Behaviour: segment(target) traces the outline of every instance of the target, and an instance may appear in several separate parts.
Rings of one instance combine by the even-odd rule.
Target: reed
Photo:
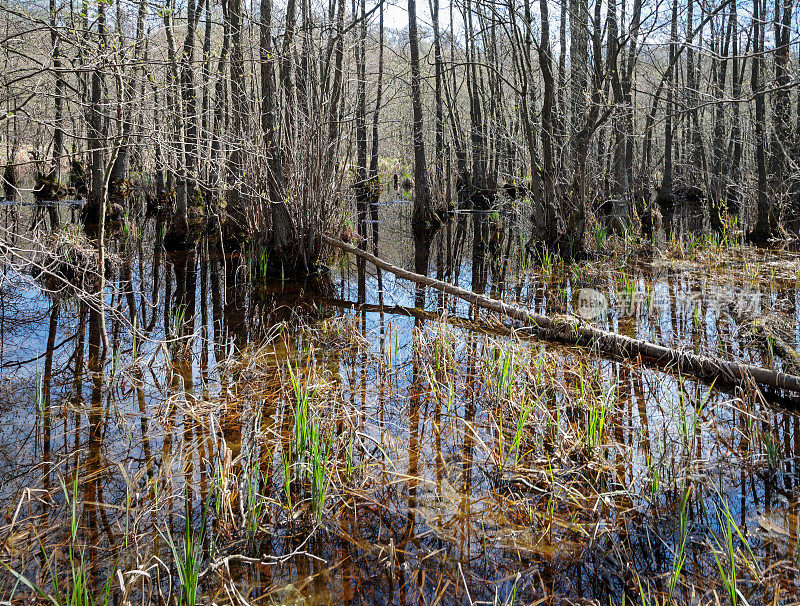
[[[659,498],[661,487],[661,464],[655,460],[651,450],[649,448],[645,453],[645,462],[649,471],[649,479],[650,501],[652,504],[656,504]]]
[[[598,222],[594,226],[594,234],[596,249],[599,251],[603,249],[607,241],[608,237],[608,233],[604,226]]]
[[[679,507],[678,534],[674,555],[667,600],[668,605],[672,603],[677,582],[685,564],[686,560],[686,545],[689,531],[688,518],[688,512],[690,489],[687,487],[682,494]]]
[[[628,300],[632,300],[633,297],[637,289],[635,279],[623,270],[621,270],[618,277],[617,286],[620,292],[624,293]]]
[[[484,380],[491,389],[492,396],[498,401],[509,401],[513,399],[514,389],[522,366],[518,354],[514,348],[507,348],[498,343],[494,343],[488,355],[484,357]]]
[[[281,459],[283,474],[283,489],[287,510],[289,514],[289,519],[292,519],[293,515],[292,492],[292,484],[293,478],[291,454],[291,449],[287,449],[286,451],[281,450]]]
[[[313,509],[319,522],[324,512],[327,494],[331,480],[329,476],[330,469],[329,464],[333,437],[332,433],[326,440],[323,434],[320,421],[316,419],[312,426],[311,457],[312,462],[311,475],[311,496]]]
[[[538,264],[540,269],[543,274],[548,275],[552,274],[556,261],[556,255],[549,250],[545,245],[537,249]]]
[[[168,526],[165,527],[163,532],[159,531],[161,535],[166,541],[170,549],[176,568],[179,586],[179,598],[181,606],[196,606],[199,588],[199,577],[201,569],[203,554],[203,543],[206,525],[206,507],[203,511],[202,521],[197,537],[192,531],[187,497],[186,502],[185,522],[186,526],[181,544],[177,544]]]
[[[738,603],[738,587],[736,563],[736,558],[731,520],[726,516],[721,516],[718,508],[717,516],[722,528],[722,537],[712,534],[717,549],[712,551],[724,587],[731,603],[734,606]]]
[[[0,560],[1,564],[17,582],[11,593],[11,600],[20,584],[27,588],[46,602],[56,606],[108,606],[111,602],[111,590],[116,572],[116,563],[107,576],[99,600],[93,593],[94,584],[86,562],[85,549],[78,545],[79,517],[79,491],[80,468],[76,467],[73,480],[68,488],[63,476],[58,477],[68,512],[68,533],[66,558],[68,565],[66,579],[59,566],[60,550],[47,550],[41,540],[37,540],[42,564],[43,577],[49,581],[48,592],[23,574],[16,571],[4,561]]]
[[[590,403],[586,412],[586,422],[585,433],[586,445],[590,451],[595,449],[603,444],[605,429],[608,415],[613,405],[613,401],[616,385],[610,385],[605,388],[602,398],[597,402]]]
[[[783,461],[781,456],[779,443],[777,438],[771,430],[761,431],[761,435],[766,455],[766,459],[770,470],[774,472],[781,470]]]
[[[44,391],[44,375],[40,370],[37,363],[35,372],[34,389],[34,404],[36,412],[40,417],[44,416],[46,405],[46,397]]]
[[[245,479],[245,489],[246,505],[245,512],[246,540],[248,549],[252,551],[256,547],[256,542],[259,532],[260,524],[266,509],[266,500],[260,491],[263,483],[259,466],[257,461],[253,461],[246,470]]]
[[[303,380],[298,370],[293,370],[291,364],[288,367],[294,398],[293,406],[294,426],[292,437],[292,452],[291,459],[294,463],[284,469],[286,474],[291,467],[294,476],[310,483],[310,497],[313,510],[319,522],[324,511],[328,490],[332,481],[330,475],[330,460],[334,435],[326,431],[322,420],[318,414],[310,410],[310,405],[318,391],[316,386],[311,386],[307,380]]]
[[[517,420],[515,433],[511,445],[510,452],[514,452],[514,466],[518,465],[520,454],[520,446],[523,435],[523,430],[533,409],[538,402],[538,398],[536,401],[531,401],[530,396],[526,393],[520,406]]]
[[[485,322],[486,332],[426,316],[414,333],[406,320],[376,324],[376,312],[336,314],[320,307],[271,323],[263,340],[231,353],[232,348],[212,352],[230,360],[196,367],[205,385],[189,398],[161,379],[171,356],[140,359],[147,335],[135,332],[115,343],[104,368],[119,368],[119,349],[141,364],[143,373],[121,373],[114,385],[104,384],[99,407],[88,400],[79,408],[71,398],[75,386],[53,393],[51,459],[41,459],[52,480],[56,456],[82,461],[76,473],[43,487],[32,479],[15,521],[16,504],[6,504],[3,546],[0,594],[15,604],[31,597],[58,606],[107,603],[97,579],[119,578],[103,545],[81,546],[84,529],[104,531],[106,518],[124,562],[121,593],[115,579],[109,589],[113,603],[201,603],[205,593],[242,604],[233,589],[256,587],[268,570],[265,604],[317,598],[317,578],[322,591],[340,587],[337,567],[343,561],[390,599],[401,566],[408,587],[430,601],[459,601],[452,588],[454,579],[486,603],[526,602],[539,587],[538,569],[518,569],[520,558],[602,562],[596,572],[609,575],[612,587],[601,586],[596,597],[605,603],[678,604],[724,586],[726,601],[759,594],[760,587],[792,587],[800,571],[800,539],[790,516],[790,532],[764,524],[755,533],[737,525],[723,500],[704,517],[704,500],[689,498],[713,487],[712,467],[738,500],[738,478],[758,488],[777,479],[764,471],[781,469],[784,428],[753,395],[665,380],[631,362],[621,365],[569,347],[546,346]],[[1,408],[16,393],[44,418],[45,382],[37,367],[36,380],[7,381]],[[206,489],[212,495],[207,522],[182,518],[175,486],[190,485],[192,509]],[[650,537],[663,536],[666,557],[642,558],[641,545],[628,545],[631,520]],[[562,268],[575,283],[605,274],[613,287],[619,275],[588,263]],[[464,567],[464,578],[451,576],[452,563],[467,556],[463,543],[480,550],[476,567]],[[86,417],[91,415],[90,448],[100,440],[100,465],[87,469]],[[91,482],[106,489],[106,504],[99,514],[81,502],[102,498]],[[574,595],[544,588],[540,599],[569,601]],[[418,396],[418,428],[412,427],[408,402]],[[123,450],[134,453],[119,466],[113,457]],[[75,432],[74,446],[64,440],[62,427]],[[180,307],[172,306],[173,325],[181,326]],[[258,279],[260,261],[253,257],[252,277]],[[55,374],[49,388],[69,382]],[[37,453],[45,435],[39,423]],[[410,443],[410,429],[417,429],[418,442]],[[24,542],[41,535],[40,547]],[[376,333],[384,341],[377,356]]]

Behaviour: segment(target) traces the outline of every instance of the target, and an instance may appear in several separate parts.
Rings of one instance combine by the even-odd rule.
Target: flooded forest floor
[[[300,283],[262,279],[259,254],[220,254],[215,243],[202,241],[191,251],[169,254],[162,247],[164,224],[156,218],[120,226],[110,239],[104,309],[70,284],[92,284],[90,274],[52,281],[41,270],[65,256],[88,253],[75,226],[61,228],[56,241],[69,244],[48,258],[38,243],[46,237],[10,208],[0,208],[2,231],[21,252],[4,256],[0,298],[0,603],[20,604],[31,598],[55,604],[291,604],[295,603],[430,604],[800,604],[800,420],[796,401],[784,395],[716,385],[528,338],[503,320],[345,257],[330,257],[330,271]],[[379,223],[370,223],[370,250],[393,263],[543,313],[590,310],[597,326],[670,347],[795,372],[791,351],[800,343],[799,254],[789,249],[758,249],[742,245],[738,236],[709,237],[678,229],[654,242],[596,231],[600,256],[574,263],[526,251],[526,221],[512,217],[457,213],[428,243],[415,242],[408,228],[411,206],[399,202],[381,204]]]

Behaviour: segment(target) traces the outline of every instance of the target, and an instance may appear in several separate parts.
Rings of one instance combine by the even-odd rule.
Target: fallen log
[[[570,345],[582,346],[617,357],[632,359],[641,357],[664,371],[692,375],[705,380],[736,384],[747,387],[754,383],[759,386],[800,394],[800,376],[743,363],[732,362],[663,346],[600,329],[575,316],[565,315],[543,316],[517,306],[470,291],[439,280],[403,269],[340,240],[323,235],[321,240],[330,246],[360,257],[400,278],[447,293],[481,308],[506,316],[523,324],[542,339]]]
[[[469,319],[441,312],[428,311],[418,308],[395,305],[387,305],[360,303],[347,300],[325,298],[325,305],[333,307],[361,312],[376,313],[383,313],[391,315],[401,315],[411,318],[435,322],[442,322],[472,332],[480,332],[488,335],[508,337],[516,334],[524,338],[536,338],[535,335],[521,334],[519,330],[505,325],[497,321],[492,322],[479,319]]]

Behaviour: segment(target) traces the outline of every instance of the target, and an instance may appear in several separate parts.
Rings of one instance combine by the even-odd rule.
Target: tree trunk
[[[201,193],[198,187],[198,168],[197,148],[198,144],[197,125],[197,97],[193,75],[195,70],[194,57],[196,31],[202,11],[203,5],[195,0],[188,0],[188,10],[186,30],[181,57],[181,92],[186,124],[185,131],[184,155],[186,200],[193,208],[202,207]],[[180,217],[179,221],[184,224],[184,218]]]
[[[629,215],[627,169],[625,162],[626,158],[626,117],[624,113],[625,97],[622,80],[624,76],[624,67],[620,60],[619,29],[616,10],[617,0],[609,0],[608,7],[608,31],[607,54],[608,70],[611,74],[611,87],[614,103],[617,108],[614,114],[614,132],[612,174],[612,214],[618,222],[626,222]]]
[[[371,154],[369,172],[369,184],[370,192],[369,201],[372,230],[373,249],[376,255],[378,251],[379,228],[378,223],[379,218],[377,203],[379,199],[381,188],[379,173],[379,118],[382,100],[383,84],[384,56],[384,3],[380,1],[379,12],[379,38],[377,86],[375,108],[373,115]]]
[[[147,6],[144,0],[140,0],[138,6],[135,34],[133,58],[130,77],[124,80],[122,94],[122,109],[120,113],[122,118],[121,131],[121,141],[111,173],[109,185],[109,200],[113,203],[124,203],[130,192],[127,179],[129,170],[131,149],[130,142],[133,126],[134,96],[138,87],[139,76],[141,69],[142,55],[144,40],[144,23],[146,15]],[[122,48],[123,34],[120,29],[120,48]],[[120,13],[118,8],[118,23]],[[121,28],[121,23],[117,26]]]
[[[105,50],[107,46],[106,33],[106,17],[105,8],[107,3],[103,0],[98,0],[97,4],[98,42],[99,56],[98,61],[91,73],[89,117],[87,126],[88,134],[88,147],[91,165],[90,170],[90,184],[88,200],[82,211],[82,218],[85,224],[97,224],[100,220],[101,209],[103,205],[105,153],[106,144],[105,117],[102,110],[103,100],[103,70]]]
[[[414,213],[412,221],[414,229],[419,230],[429,225],[438,225],[440,220],[433,206],[428,176],[424,140],[424,126],[422,106],[420,63],[416,8],[416,0],[408,0],[409,40],[411,60],[411,98],[413,118],[412,130],[413,136],[415,189],[414,194]]]
[[[775,78],[775,90],[772,96],[774,105],[773,129],[774,135],[770,149],[770,167],[771,183],[770,194],[773,199],[774,214],[780,219],[788,191],[787,182],[790,154],[793,147],[792,134],[790,95],[789,85],[791,81],[791,75],[789,71],[789,53],[793,0],[775,0],[774,28],[775,46],[774,62]]]
[[[384,3],[381,2],[379,8],[379,38],[377,88],[376,94],[375,109],[373,114],[372,133],[372,141],[370,165],[370,179],[377,179],[379,175],[379,118],[382,100],[383,84],[384,56]]]
[[[199,171],[204,190],[204,199],[209,196],[209,173],[210,165],[208,156],[210,139],[210,133],[212,121],[211,114],[211,98],[210,83],[212,72],[212,59],[211,48],[213,24],[210,4],[210,0],[203,0],[206,14],[205,19],[203,44],[202,51],[203,55],[202,74],[202,92],[199,145],[202,150],[201,155],[206,160]],[[206,210],[208,210],[208,200],[206,200]]]
[[[727,179],[725,198],[729,212],[738,213],[740,205],[740,194],[738,185],[740,181],[740,167],[743,150],[740,115],[740,103],[742,82],[744,75],[744,63],[739,60],[738,27],[738,13],[736,1],[732,0],[730,10],[730,17],[732,24],[731,57],[731,93],[733,101],[732,107],[731,130],[727,155],[726,175]]]
[[[270,207],[270,224],[279,224],[284,218],[279,207],[284,205],[282,163],[275,106],[276,92],[274,69],[275,61],[273,55],[271,29],[273,0],[261,0],[260,45],[261,95],[261,123],[268,170],[267,178],[268,200]],[[286,230],[279,229],[272,232],[273,241],[272,246],[278,251],[289,247],[290,243],[284,240],[288,234]]]
[[[223,26],[222,46],[218,60],[216,72],[217,76],[214,89],[214,97],[213,118],[211,132],[211,145],[209,162],[215,172],[213,178],[216,195],[220,195],[225,174],[227,170],[227,159],[224,155],[221,144],[221,135],[226,127],[226,114],[227,102],[225,74],[230,46],[230,20],[228,14],[228,0],[222,0]],[[207,203],[206,209],[210,208]]]
[[[543,166],[542,171],[543,199],[545,210],[545,226],[547,235],[551,242],[557,243],[563,240],[565,233],[564,220],[560,200],[555,191],[555,169],[553,145],[553,111],[555,99],[553,65],[551,52],[549,28],[548,0],[540,0],[541,28],[541,40],[539,46],[539,61],[543,79],[543,98],[541,114],[541,134]]]
[[[570,23],[570,123],[571,160],[573,172],[581,169],[577,164],[580,155],[578,151],[580,133],[585,125],[585,118],[584,113],[587,102],[588,80],[588,0],[569,0]]]
[[[435,85],[435,147],[436,151],[435,162],[435,182],[438,195],[442,193],[443,179],[450,179],[450,175],[444,175],[443,163],[444,159],[444,119],[442,93],[443,63],[439,27],[439,0],[430,0],[430,7],[434,40],[433,44],[434,50]],[[449,200],[445,201],[450,204]]]
[[[624,117],[623,126],[626,143],[625,161],[628,185],[630,186],[636,183],[638,193],[641,179],[634,181],[634,111],[632,95],[634,68],[635,70],[638,48],[638,39],[641,23],[642,0],[634,0],[633,11],[629,33],[629,48],[623,83],[624,107]]]
[[[333,80],[330,92],[329,127],[328,144],[327,150],[328,158],[326,169],[328,173],[326,178],[330,177],[335,165],[335,156],[338,149],[341,118],[340,104],[342,95],[343,79],[344,37],[344,26],[345,4],[344,0],[338,0],[335,31],[334,36],[334,65]]]
[[[355,186],[358,226],[359,246],[366,251],[367,237],[366,222],[369,193],[367,154],[366,105],[366,42],[367,32],[365,0],[353,0],[353,19],[358,20],[357,29],[357,42],[354,47],[357,79],[356,110],[355,118],[356,124],[356,181]]]
[[[733,34],[734,19],[732,14],[727,17],[727,25],[724,38],[721,45],[717,44],[719,59],[714,61],[713,78],[715,96],[717,97],[717,103],[714,109],[714,122],[712,182],[712,189],[709,196],[709,214],[711,228],[716,232],[721,234],[724,229],[721,212],[722,212],[726,196],[725,177],[723,170],[724,150],[724,141],[726,129],[725,114],[725,104],[721,101],[725,97],[731,38]]]
[[[568,48],[567,37],[567,26],[569,2],[565,0],[561,0],[560,5],[559,34],[559,50],[557,90],[557,96],[554,102],[554,120],[555,130],[553,134],[554,144],[556,148],[560,149],[564,146],[568,130],[567,119],[569,114],[566,75],[566,60]],[[525,2],[526,10],[530,3]]]
[[[661,186],[658,195],[657,202],[670,217],[674,206],[673,189],[673,119],[674,107],[673,100],[676,69],[675,65],[676,59],[677,37],[678,0],[673,0],[672,7],[670,42],[668,71],[666,77],[666,101],[664,131],[664,169]]]
[[[755,107],[754,140],[757,177],[756,206],[756,223],[748,237],[752,242],[765,242],[774,235],[773,214],[771,202],[768,192],[769,188],[766,169],[766,130],[765,97],[763,82],[763,69],[764,61],[762,52],[764,41],[764,25],[762,0],[754,0],[753,7],[753,53],[751,71],[751,89],[755,98]]]
[[[243,202],[243,145],[245,140],[246,100],[246,93],[242,39],[242,0],[228,0],[228,12],[231,42],[230,79],[231,103],[233,120],[232,129],[233,144],[228,161],[229,186],[226,203],[226,238],[231,242],[241,242],[248,228],[247,219]]]
[[[57,184],[62,181],[62,164],[64,149],[64,135],[62,123],[63,117],[63,106],[65,90],[64,76],[61,72],[62,65],[60,49],[60,36],[58,30],[56,0],[50,0],[50,19],[52,54],[52,63],[55,74],[54,109],[54,119],[53,148],[52,152],[53,160],[51,179]]]

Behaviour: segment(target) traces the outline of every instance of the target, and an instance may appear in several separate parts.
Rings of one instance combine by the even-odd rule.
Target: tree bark
[[[732,13],[723,21],[727,21],[723,43],[717,44],[719,57],[713,64],[713,76],[714,92],[717,99],[717,103],[714,109],[714,133],[712,151],[713,155],[712,178],[712,190],[709,196],[709,214],[711,228],[716,232],[722,234],[724,227],[721,214],[724,206],[726,196],[725,177],[723,170],[724,150],[725,152],[724,140],[727,129],[725,119],[725,105],[722,101],[726,91],[731,38],[733,34],[734,19]]]
[[[541,30],[541,40],[539,46],[539,61],[543,79],[543,98],[541,114],[541,135],[543,166],[542,171],[543,197],[545,212],[545,226],[548,238],[553,242],[558,243],[565,237],[565,230],[563,214],[560,200],[555,191],[555,169],[553,143],[553,111],[555,99],[553,66],[550,43],[548,0],[540,0]]]
[[[763,68],[764,60],[762,52],[764,41],[764,25],[762,0],[754,0],[753,7],[753,56],[751,60],[751,89],[755,98],[754,146],[755,152],[757,180],[756,203],[756,224],[748,235],[749,239],[754,242],[765,242],[774,235],[773,214],[771,201],[768,194],[769,184],[767,180],[766,161],[766,119],[765,96],[763,82]]]
[[[658,194],[657,203],[670,214],[674,205],[673,190],[673,153],[674,149],[673,138],[673,119],[674,107],[673,103],[676,65],[678,1],[673,0],[672,4],[669,61],[666,79],[666,102],[664,130],[664,170],[660,189]]]
[[[57,20],[57,9],[56,0],[50,0],[50,23],[51,31],[52,63],[55,76],[54,105],[53,159],[51,178],[56,183],[60,183],[62,179],[62,164],[64,149],[64,133],[62,124],[63,118],[63,105],[65,93],[65,84],[63,75],[61,71],[62,65],[60,47],[60,38]]]
[[[412,129],[413,136],[415,189],[414,194],[414,212],[412,224],[416,230],[425,229],[426,226],[438,225],[440,220],[433,206],[428,175],[424,139],[424,122],[423,118],[421,84],[419,45],[416,8],[416,0],[408,0],[409,40],[411,60],[411,98],[413,118]]]
[[[105,62],[105,54],[108,47],[106,37],[106,1],[98,0],[97,5],[98,40],[98,54],[97,63],[91,72],[89,117],[87,126],[88,136],[88,147],[91,165],[90,170],[90,183],[88,200],[82,211],[82,218],[86,224],[97,224],[100,220],[101,209],[103,205],[105,153],[106,141],[105,118],[102,108],[103,102],[103,69]]]
[[[355,56],[357,84],[356,99],[356,178],[355,186],[359,241],[359,246],[366,251],[367,237],[366,221],[367,217],[367,206],[369,198],[369,187],[367,157],[366,98],[366,44],[367,30],[365,0],[353,0],[353,19],[359,21],[357,28],[357,42],[354,48]]]
[[[775,52],[774,56],[775,90],[772,96],[774,105],[773,116],[773,129],[774,135],[770,149],[770,169],[771,183],[770,194],[773,199],[774,212],[780,219],[788,191],[787,182],[790,153],[793,148],[791,116],[790,89],[791,75],[789,69],[790,58],[789,53],[793,0],[775,0],[774,23]],[[797,214],[794,207],[792,214]]]
[[[232,133],[233,143],[228,161],[229,186],[226,203],[226,238],[232,243],[241,241],[248,228],[247,219],[243,205],[243,144],[246,139],[245,127],[246,115],[246,91],[242,42],[243,33],[242,14],[242,0],[228,0],[228,14],[231,40],[230,85],[232,116]]]
[[[435,182],[438,193],[442,193],[443,182],[445,178],[449,180],[450,176],[444,174],[444,118],[442,92],[443,64],[439,26],[439,0],[430,0],[431,18],[432,16],[435,80],[435,147],[436,151],[435,162]]]
[[[276,93],[274,71],[274,62],[271,27],[273,5],[272,0],[261,0],[260,7],[260,35],[259,39],[260,61],[261,91],[261,112],[260,119],[269,170],[268,182],[270,201],[275,202],[281,199],[282,181],[282,171],[275,110]]]

